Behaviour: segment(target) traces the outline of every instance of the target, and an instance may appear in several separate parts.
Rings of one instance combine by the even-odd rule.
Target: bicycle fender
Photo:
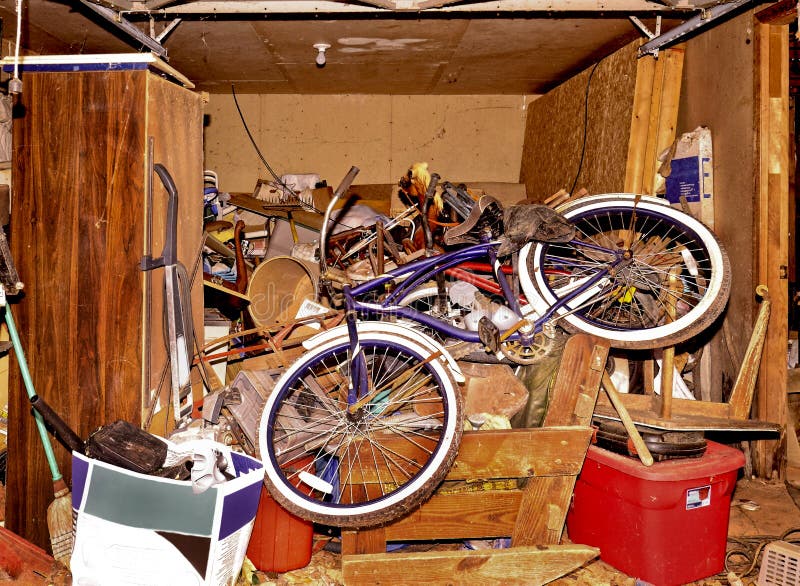
[[[424,347],[432,353],[439,352],[443,363],[447,366],[456,382],[464,383],[466,379],[456,361],[448,351],[440,344],[429,336],[411,327],[399,323],[370,321],[364,321],[357,324],[358,332],[363,333],[389,335],[394,335],[408,338]],[[309,350],[340,337],[348,338],[346,323],[320,333],[302,342],[303,347]]]

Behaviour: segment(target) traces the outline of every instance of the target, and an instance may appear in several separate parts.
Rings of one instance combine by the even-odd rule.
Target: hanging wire
[[[300,198],[296,196],[294,192],[277,174],[263,155],[256,142],[247,124],[242,111],[238,102],[234,84],[231,84],[232,94],[235,105],[246,133],[251,143],[260,159],[274,179],[277,184],[289,194],[297,203],[306,208],[317,213],[324,213],[312,204],[305,202]]]
[[[581,153],[578,167],[575,178],[569,193],[573,194],[582,170],[584,161],[587,141],[588,127],[589,99],[589,95],[591,83],[594,74],[598,67],[605,57],[597,62],[592,68],[589,74],[585,90],[584,111],[583,137]]]
[[[17,24],[15,44],[14,68],[13,77],[9,85],[9,91],[12,93],[20,93],[22,89],[22,84],[19,78],[19,57],[22,22],[22,0],[16,0],[17,20]]]

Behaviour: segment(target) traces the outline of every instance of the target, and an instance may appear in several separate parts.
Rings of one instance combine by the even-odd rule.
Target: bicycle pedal
[[[493,353],[499,352],[500,348],[500,330],[488,317],[484,316],[480,318],[478,325],[478,332],[479,338],[486,348]]]

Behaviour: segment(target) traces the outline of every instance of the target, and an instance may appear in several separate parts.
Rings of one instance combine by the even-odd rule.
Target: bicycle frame
[[[438,274],[464,263],[488,257],[492,262],[494,276],[501,289],[504,299],[521,320],[531,315],[531,311],[523,312],[518,304],[508,301],[514,299],[507,280],[497,275],[501,271],[496,260],[496,252],[499,242],[493,242],[470,245],[457,250],[421,259],[398,267],[355,287],[345,286],[343,291],[348,314],[361,313],[374,316],[397,316],[414,321],[448,336],[467,342],[480,342],[478,332],[456,327],[438,318],[408,307],[399,305],[399,301],[420,285],[433,279]],[[534,333],[541,332],[544,325],[559,309],[582,295],[602,280],[616,267],[624,262],[624,258],[619,258],[587,279],[557,303],[548,307],[531,321]],[[379,304],[360,300],[366,294],[380,290],[384,285],[399,280],[398,285]],[[521,334],[514,332],[507,337],[511,340],[517,340]],[[585,247],[587,243],[581,241],[580,246]]]

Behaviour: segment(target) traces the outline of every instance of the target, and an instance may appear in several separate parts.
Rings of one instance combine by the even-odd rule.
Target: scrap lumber
[[[599,550],[593,547],[569,544],[561,545],[518,547],[507,549],[472,550],[369,554],[345,556],[342,562],[343,581],[349,585],[365,584],[422,585],[452,584],[517,585],[533,586],[546,584],[573,571],[599,555]]]
[[[685,48],[682,44],[662,52],[658,59],[648,55],[637,60],[636,86],[634,92],[625,176],[624,192],[654,194],[656,176],[659,164],[658,156],[675,141]]]

